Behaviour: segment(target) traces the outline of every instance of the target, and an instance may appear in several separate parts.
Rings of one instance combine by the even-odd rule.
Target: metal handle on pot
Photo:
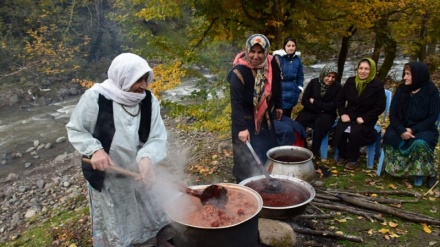
[[[271,177],[268,172],[262,164],[262,163],[255,151],[251,145],[249,141],[246,141],[246,144],[247,146],[254,158],[257,162],[265,176],[266,176],[267,179],[271,179]]]

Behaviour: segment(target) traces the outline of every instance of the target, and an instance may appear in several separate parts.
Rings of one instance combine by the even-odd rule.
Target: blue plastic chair
[[[380,125],[376,124],[374,128],[377,132],[377,136],[376,141],[372,143],[367,146],[367,167],[368,169],[372,169],[374,165],[374,161],[375,157],[379,157],[379,162],[380,164],[380,159],[379,155],[381,151],[381,142],[382,136],[381,134],[382,128]],[[387,117],[388,117],[390,105],[391,105],[392,93],[389,89],[385,89],[386,99],[386,106],[385,110],[383,114],[383,121],[385,122]],[[335,147],[334,156],[334,158],[337,162],[338,158],[338,152],[339,154],[337,147]],[[379,165],[382,166],[382,164]]]
[[[326,160],[327,160],[328,156],[328,149],[329,135],[327,132],[327,135],[325,135],[321,142],[320,151],[321,159]],[[337,120],[336,120],[333,125],[332,128],[335,128],[337,124]]]

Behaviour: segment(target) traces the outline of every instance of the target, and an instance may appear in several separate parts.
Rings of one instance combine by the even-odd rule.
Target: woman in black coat
[[[437,180],[436,167],[436,163],[434,151],[438,142],[439,134],[436,124],[440,110],[440,102],[439,91],[430,78],[428,68],[425,64],[418,62],[412,62],[404,65],[404,82],[397,89],[390,106],[390,124],[386,130],[383,140],[385,156],[385,171],[391,175],[397,177],[416,176],[427,177],[427,183],[428,187],[432,187]],[[420,186],[421,184],[416,183],[415,185]],[[421,178],[420,182],[424,182]]]
[[[232,136],[234,163],[233,173],[238,183],[243,180],[253,176],[262,174],[259,166],[247,147],[246,142],[249,141],[264,166],[267,159],[267,151],[277,145],[274,124],[274,117],[279,120],[282,114],[281,103],[281,71],[278,64],[272,56],[268,54],[270,45],[268,40],[264,35],[258,34],[253,34],[246,42],[245,50],[237,55],[234,61],[234,66],[228,74],[227,79],[230,83],[232,128]]]
[[[327,64],[322,69],[318,78],[312,79],[308,84],[305,90],[301,101],[303,108],[299,113],[295,120],[301,124],[305,128],[309,127],[313,129],[313,134],[311,151],[312,151],[315,157],[318,157],[320,146],[323,138],[331,129],[337,117],[335,99],[341,88],[340,82],[336,81],[337,75],[337,70],[334,66]]]
[[[349,77],[343,86],[336,99],[336,103],[338,111],[340,117],[335,130],[333,138],[333,145],[338,147],[339,153],[337,164],[339,166],[347,165],[344,167],[351,170],[355,169],[358,165],[357,161],[359,156],[360,147],[370,144],[376,140],[378,134],[374,127],[380,114],[384,112],[386,105],[386,97],[384,89],[384,83],[376,78],[376,64],[372,59],[366,58],[360,61],[357,66],[357,72],[355,77]]]

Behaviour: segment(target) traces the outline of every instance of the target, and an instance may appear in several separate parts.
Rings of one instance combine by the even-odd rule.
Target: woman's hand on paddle
[[[92,156],[91,158],[91,162],[93,169],[103,171],[105,171],[110,168],[111,165],[113,165],[113,163],[110,157],[103,149],[98,149],[100,150],[95,151]]]
[[[238,135],[239,140],[244,143],[246,143],[246,141],[250,141],[250,134],[248,130],[246,129],[247,130],[240,131]]]
[[[149,158],[147,157],[145,157],[141,159],[138,165],[139,168],[140,178],[144,183],[149,184],[153,182],[155,178],[155,175],[152,164]]]

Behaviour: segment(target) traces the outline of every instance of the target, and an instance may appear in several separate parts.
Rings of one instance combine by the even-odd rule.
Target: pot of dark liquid
[[[282,182],[284,190],[276,193],[272,193],[264,189],[265,178],[264,174],[259,176],[251,177],[240,182],[240,184],[249,187],[257,192],[263,198],[263,207],[259,214],[259,217],[273,219],[287,219],[301,214],[305,211],[307,206],[314,198],[316,194],[314,188],[308,183],[300,179],[294,177],[282,175],[271,175],[275,178]]]
[[[296,146],[280,146],[270,149],[267,153],[268,160],[267,160],[265,165],[268,169],[269,173],[273,175],[283,175],[295,177],[310,183],[313,183],[316,179],[316,174],[314,166],[312,159],[314,154],[309,150],[305,148]]]

